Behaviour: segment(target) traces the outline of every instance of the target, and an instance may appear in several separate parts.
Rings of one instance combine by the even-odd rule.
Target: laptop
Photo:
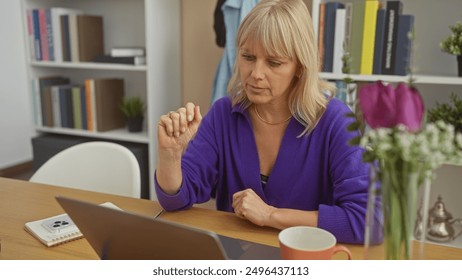
[[[254,259],[259,260],[280,259],[280,248],[222,236],[212,232],[152,217],[145,216],[88,202],[67,197],[57,196],[56,199],[82,233],[97,254],[100,259],[139,260],[146,259],[153,260],[157,259],[170,260],[179,259],[183,260],[202,259],[219,260],[226,259]]]

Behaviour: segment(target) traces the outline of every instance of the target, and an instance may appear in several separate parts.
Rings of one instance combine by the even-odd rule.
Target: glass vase
[[[402,260],[417,259],[422,259],[424,255],[425,234],[418,234],[426,231],[426,224],[421,221],[427,221],[429,193],[429,183],[428,174],[420,169],[417,163],[412,163],[401,161],[383,162],[378,166],[371,167],[371,180],[366,217],[365,246],[365,259],[374,259]],[[414,242],[416,240],[421,242]]]

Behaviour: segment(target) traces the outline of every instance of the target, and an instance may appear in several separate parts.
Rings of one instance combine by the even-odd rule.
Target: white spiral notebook
[[[36,238],[45,245],[49,247],[58,245],[63,243],[82,238],[83,236],[78,228],[66,213],[58,215],[39,220],[28,222],[25,225],[25,230]],[[100,204],[104,206],[121,210],[120,208],[109,202]]]

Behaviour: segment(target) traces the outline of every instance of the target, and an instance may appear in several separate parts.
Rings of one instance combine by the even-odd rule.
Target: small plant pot
[[[143,123],[144,119],[143,117],[139,117],[137,118],[131,118],[127,119],[127,123],[128,131],[131,132],[141,132],[142,130]]]

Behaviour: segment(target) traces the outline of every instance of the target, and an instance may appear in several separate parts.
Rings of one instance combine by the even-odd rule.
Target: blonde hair
[[[314,129],[326,108],[329,99],[325,95],[326,91],[333,92],[335,88],[319,77],[319,64],[318,51],[311,17],[306,6],[302,0],[261,0],[244,19],[240,25],[236,39],[236,46],[238,50],[249,40],[260,44],[270,56],[283,57],[296,60],[297,66],[297,73],[293,83],[293,88],[289,95],[289,105],[292,115],[306,127],[301,135],[305,135]],[[239,68],[235,65],[233,74],[228,85],[228,90],[230,94],[233,106],[239,104],[247,109],[251,104],[246,95],[240,79]]]

